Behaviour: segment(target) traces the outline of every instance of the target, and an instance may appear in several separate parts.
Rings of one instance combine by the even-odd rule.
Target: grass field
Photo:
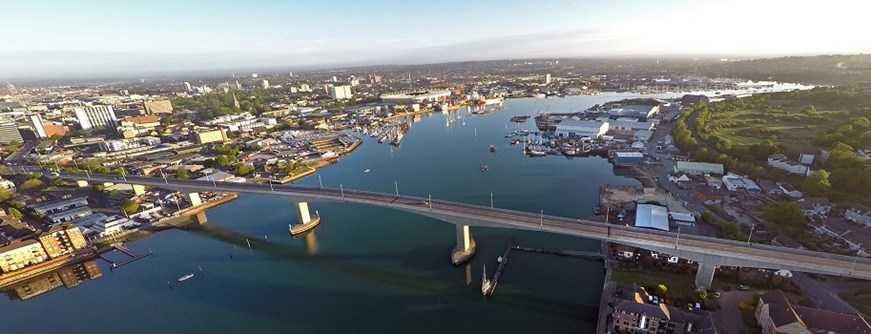
[[[707,122],[706,127],[711,134],[730,140],[734,146],[747,146],[759,143],[769,138],[776,144],[784,146],[792,153],[797,153],[814,147],[813,141],[821,133],[835,128],[841,124],[845,112],[833,110],[819,110],[821,118],[813,118],[801,112],[804,107],[795,106],[787,101],[769,101],[769,106],[766,110],[754,109],[743,109],[731,112],[712,113],[711,117]]]
[[[692,301],[698,301],[699,298],[695,291],[695,274],[678,274],[662,271],[655,268],[649,268],[641,267],[637,270],[633,270],[613,269],[611,279],[619,284],[635,284],[648,287],[663,284],[667,287],[666,297],[679,300]],[[713,288],[716,290],[718,286],[724,284],[715,280]]]

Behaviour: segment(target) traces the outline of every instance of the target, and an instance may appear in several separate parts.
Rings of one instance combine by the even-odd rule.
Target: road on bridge
[[[441,200],[410,196],[346,189],[326,188],[292,185],[278,185],[195,180],[169,179],[154,177],[62,173],[61,177],[82,180],[136,184],[186,191],[220,191],[256,193],[290,197],[300,200],[344,201],[386,207],[419,214],[457,224],[477,226],[490,226],[533,230],[609,241],[661,252],[713,265],[727,265],[792,270],[866,279],[871,279],[871,260],[857,257],[846,256],[775,246],[693,235],[684,235],[668,232],[617,225],[611,225],[587,220],[552,216]]]

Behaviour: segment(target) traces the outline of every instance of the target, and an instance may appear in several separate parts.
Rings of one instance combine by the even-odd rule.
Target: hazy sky
[[[0,0],[0,78],[119,74],[136,75],[158,72],[277,67],[346,66],[370,64],[408,64],[451,61],[532,57],[580,57],[682,55],[741,56],[871,52],[871,21],[866,17],[871,6],[864,1],[578,1],[474,1],[376,1],[337,0],[327,1],[95,1],[32,1]]]

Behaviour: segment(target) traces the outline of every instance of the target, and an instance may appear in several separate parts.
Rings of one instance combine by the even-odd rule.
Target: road
[[[20,148],[5,158],[4,163],[8,164],[13,163],[17,163],[37,146],[38,142],[36,141],[31,141],[27,142],[24,142]]]
[[[819,282],[808,275],[800,272],[794,272],[791,281],[804,291],[807,295],[824,309],[837,312],[845,313],[860,314],[857,310],[839,297],[836,289],[823,282]]]
[[[838,275],[866,279],[871,279],[871,260],[824,253],[700,236],[683,234],[618,225],[609,225],[599,222],[502,209],[419,197],[347,189],[325,188],[291,185],[279,185],[170,179],[155,177],[74,174],[62,173],[63,178],[94,181],[138,184],[185,191],[218,191],[256,193],[287,197],[303,201],[344,201],[390,208],[418,214],[458,225],[485,226],[525,229],[608,241],[667,253],[710,264],[782,269]]]

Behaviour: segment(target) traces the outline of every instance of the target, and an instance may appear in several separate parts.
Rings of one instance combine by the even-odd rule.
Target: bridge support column
[[[131,184],[132,190],[134,194],[134,195],[138,196],[143,195],[146,193],[145,188],[143,185]]]
[[[458,265],[467,262],[475,254],[476,248],[475,240],[471,236],[468,225],[456,225],[456,241],[457,243],[451,254],[451,260],[454,265]]]
[[[190,202],[192,207],[194,207],[198,206],[202,204],[201,198],[197,192],[186,193],[189,202]]]
[[[320,222],[320,218],[317,212],[313,215],[310,214],[307,202],[298,202],[297,204],[298,224],[291,226],[290,231],[292,235],[296,235],[301,234],[310,230],[317,226]]]
[[[702,288],[707,289],[711,287],[715,272],[717,266],[703,263],[699,262],[695,280],[695,284],[697,288]]]
[[[195,215],[195,219],[198,224],[203,225],[201,224],[206,224],[208,221],[205,211],[201,211]]]

